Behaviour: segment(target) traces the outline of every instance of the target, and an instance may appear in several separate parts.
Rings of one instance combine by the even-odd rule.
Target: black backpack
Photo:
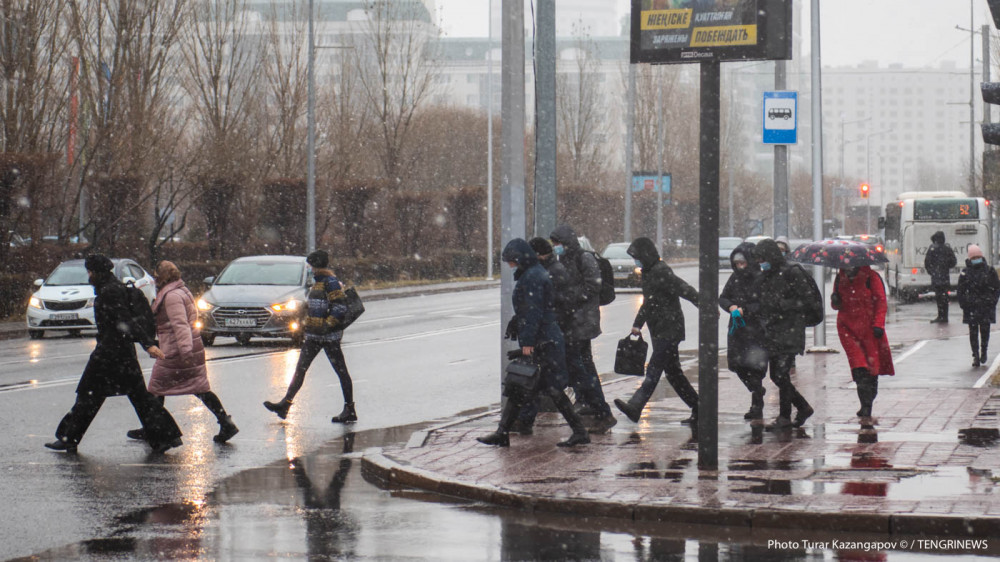
[[[601,275],[601,287],[599,293],[599,304],[603,306],[609,304],[614,301],[616,297],[614,279],[614,270],[609,260],[592,251],[581,250],[580,255],[587,253],[593,255],[599,268]]]
[[[134,282],[131,281],[125,285],[127,300],[127,306],[134,325],[136,328],[145,332],[145,339],[141,334],[131,333],[131,326],[129,335],[134,342],[140,343],[149,339],[155,339],[156,331],[156,325],[155,316],[147,299],[144,293],[135,286]]]
[[[822,294],[812,276],[808,274],[802,266],[795,264],[791,269],[797,269],[802,276],[806,279],[809,287],[809,292],[806,309],[803,312],[803,318],[806,326],[815,326],[823,322],[825,314],[825,302]]]

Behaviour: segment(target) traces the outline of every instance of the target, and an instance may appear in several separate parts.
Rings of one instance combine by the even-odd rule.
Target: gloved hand
[[[505,338],[511,340],[517,340],[518,334],[517,319],[516,315],[511,318],[506,327],[505,332]]]
[[[841,298],[839,294],[840,293],[832,293],[831,296],[831,303],[832,307],[837,308],[841,305]]]
[[[507,356],[508,360],[513,360],[519,357],[523,357],[523,351],[519,348],[517,349],[508,351]]]
[[[885,333],[883,328],[879,327],[875,326],[877,327],[873,327],[873,335],[874,335],[876,339],[882,339]]]

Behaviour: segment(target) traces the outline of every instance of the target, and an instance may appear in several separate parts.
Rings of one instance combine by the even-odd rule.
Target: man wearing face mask
[[[788,265],[775,240],[765,239],[755,246],[762,273],[755,282],[750,312],[760,319],[764,329],[764,344],[769,354],[770,377],[779,390],[779,415],[767,429],[779,429],[802,426],[814,411],[808,402],[797,390],[791,380],[791,370],[795,355],[805,353],[805,325],[802,313],[808,309],[812,291],[802,267]],[[795,419],[791,420],[791,411],[793,404],[797,411]]]
[[[719,297],[719,306],[730,315],[727,349],[727,361],[729,369],[737,374],[740,380],[751,393],[751,406],[743,419],[752,420],[763,419],[764,393],[763,380],[767,372],[768,356],[763,346],[763,330],[759,320],[750,315],[748,309],[753,297],[754,284],[760,273],[760,268],[753,256],[754,244],[746,242],[734,249],[730,256],[733,272]]]
[[[1000,292],[1000,280],[995,270],[986,262],[981,248],[974,244],[968,247],[966,265],[959,277],[957,292],[959,304],[963,312],[963,322],[969,326],[969,337],[973,359],[972,366],[977,367],[986,363],[991,324],[996,322],[996,308]]]

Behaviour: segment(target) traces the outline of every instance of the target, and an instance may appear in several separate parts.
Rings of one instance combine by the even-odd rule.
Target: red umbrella
[[[798,246],[788,257],[790,261],[833,268],[845,268],[875,265],[888,262],[885,254],[874,247],[866,244],[847,240],[835,239],[826,239]]]

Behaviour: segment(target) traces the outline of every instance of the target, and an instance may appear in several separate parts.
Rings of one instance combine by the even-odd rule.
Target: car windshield
[[[611,259],[632,259],[632,257],[627,254],[627,245],[618,245],[614,246],[608,246],[604,251],[602,255],[604,258]]]
[[[89,279],[84,264],[81,262],[73,264],[61,264],[55,269],[45,281],[45,285],[52,286],[64,286],[85,285],[89,284]]]
[[[215,282],[216,285],[299,285],[302,279],[303,265],[298,263],[254,262],[241,262],[231,264],[223,271]]]

